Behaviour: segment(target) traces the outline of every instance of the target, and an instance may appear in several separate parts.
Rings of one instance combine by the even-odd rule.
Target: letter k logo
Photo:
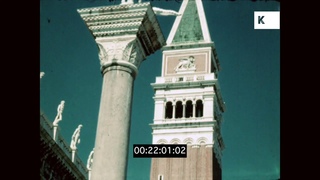
[[[254,29],[280,29],[280,11],[254,11]]]
[[[264,16],[258,16],[258,24],[265,24],[263,20]]]

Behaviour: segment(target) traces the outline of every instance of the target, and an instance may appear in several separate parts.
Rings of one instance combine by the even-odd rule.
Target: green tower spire
[[[203,40],[204,40],[202,31],[201,27],[200,18],[198,13],[197,6],[196,2],[194,0],[190,0],[187,5],[183,14],[179,25],[174,37],[172,41],[173,45],[175,43],[182,43],[186,42],[188,43],[193,42],[197,42]]]
[[[166,43],[167,45],[163,48],[164,50],[169,49],[182,49],[187,48],[204,47],[213,46],[208,28],[208,27],[204,10],[203,5],[201,0],[183,0],[182,4],[179,11],[180,16],[177,16],[175,20],[172,28],[169,35]]]

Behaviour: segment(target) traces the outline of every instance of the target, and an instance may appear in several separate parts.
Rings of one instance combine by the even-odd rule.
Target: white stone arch
[[[193,96],[188,96],[184,97],[185,102],[186,101],[191,100],[192,101],[196,98]]]
[[[194,143],[194,139],[190,137],[186,138],[183,140],[184,145],[185,144],[189,144],[189,145]]]
[[[170,144],[181,144],[181,140],[177,138],[173,138],[170,142]]]
[[[169,142],[165,139],[159,139],[157,142],[157,144],[167,144]]]
[[[203,144],[207,144],[208,143],[208,139],[205,137],[201,137],[197,139],[197,144],[201,144],[199,145]]]
[[[166,97],[164,101],[164,105],[165,104],[169,102],[173,103],[172,104],[172,105],[175,104],[175,99],[174,99],[171,97]]]
[[[204,99],[201,97],[196,97],[194,100],[194,102],[200,101],[204,102]]]
[[[179,101],[183,102],[185,98],[183,96],[179,96],[175,98],[175,101]]]
[[[164,101],[166,103],[171,102],[173,105],[174,101],[172,99],[168,99]]]

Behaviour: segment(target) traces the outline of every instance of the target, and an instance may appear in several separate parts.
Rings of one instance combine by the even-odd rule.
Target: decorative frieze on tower
[[[179,11],[180,16],[177,16],[167,40],[166,46],[163,47],[162,70],[161,76],[156,78],[156,82],[151,84],[155,92],[154,99],[155,103],[154,120],[151,125],[152,129],[152,140],[153,144],[188,144],[187,158],[153,158],[150,176],[150,180],[192,180],[196,179],[211,180],[217,180],[221,179],[221,159],[224,146],[221,130],[222,114],[225,110],[225,105],[221,95],[218,77],[220,66],[214,44],[211,40],[202,3],[202,0],[184,0]]]
[[[91,180],[125,180],[128,155],[129,133],[131,112],[132,92],[134,80],[138,73],[138,69],[141,63],[149,55],[153,53],[165,45],[165,41],[154,12],[149,2],[143,3],[133,3],[133,0],[121,1],[121,5],[107,6],[83,9],[77,10],[95,39],[99,52],[99,57],[103,78],[103,82],[95,144],[95,148],[92,166],[92,170],[90,175]]]

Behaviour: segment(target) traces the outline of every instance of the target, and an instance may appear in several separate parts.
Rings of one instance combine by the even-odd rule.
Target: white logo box
[[[254,29],[280,29],[280,11],[254,11]]]

